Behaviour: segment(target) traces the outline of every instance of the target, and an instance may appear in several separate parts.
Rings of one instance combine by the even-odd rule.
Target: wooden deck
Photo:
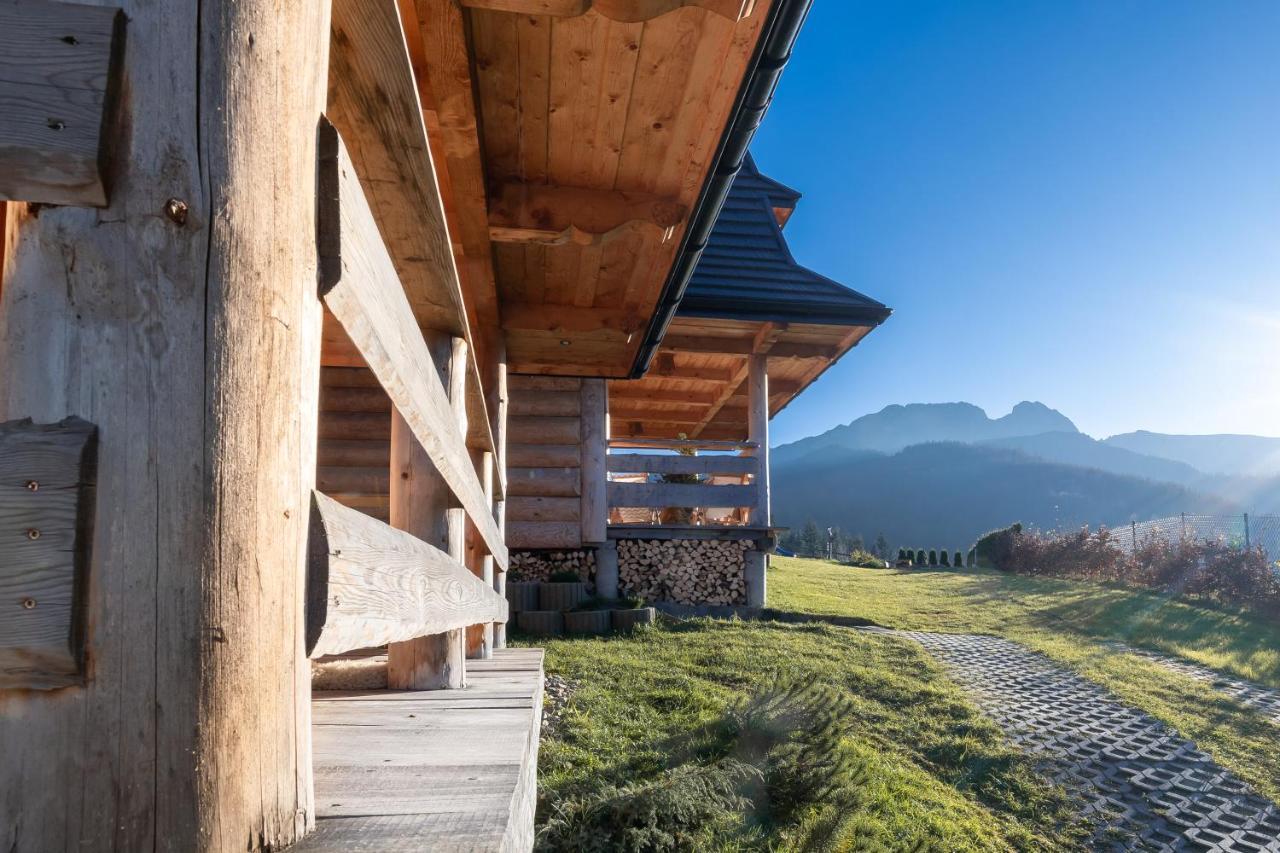
[[[495,651],[492,660],[467,660],[468,688],[461,690],[412,691],[382,690],[315,692],[312,699],[317,829],[293,849],[302,853],[322,851],[520,851],[531,849],[536,792],[536,767],[542,708],[543,652],[539,649],[504,649]]]

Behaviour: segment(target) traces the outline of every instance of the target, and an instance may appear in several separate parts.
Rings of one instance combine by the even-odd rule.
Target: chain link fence
[[[1197,540],[1220,540],[1237,547],[1261,547],[1271,560],[1280,560],[1280,515],[1203,515],[1185,514],[1129,524],[1112,529],[1112,541],[1122,549],[1131,554],[1145,542],[1156,537],[1173,543],[1185,538]]]

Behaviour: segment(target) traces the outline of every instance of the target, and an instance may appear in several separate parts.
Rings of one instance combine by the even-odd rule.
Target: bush
[[[849,556],[846,562],[847,565],[858,567],[877,568],[884,568],[884,560],[877,555],[863,550],[854,550]]]
[[[910,559],[907,555],[906,551],[903,547],[898,549],[897,560],[899,562],[904,562]]]
[[[961,551],[958,550],[954,552],[953,565],[956,568],[964,568],[964,559]]]
[[[923,566],[927,565],[927,557],[926,552],[922,549],[916,551],[915,565],[919,566]]]
[[[975,544],[974,549],[977,565],[986,568],[994,568],[1008,571],[1015,538],[1022,532],[1022,526],[1019,522],[1009,527],[992,531],[979,538]]]
[[[1225,605],[1250,608],[1280,618],[1280,578],[1260,548],[1242,548],[1220,540],[1181,539],[1176,542],[1156,537],[1146,540],[1132,555],[1119,547],[1105,527],[1093,533],[1086,527],[1072,533],[1046,534],[1018,530],[1006,537],[1007,551],[996,568],[1034,576],[1074,578],[1156,590],[1169,595],[1191,597]]]
[[[937,552],[931,549],[928,553],[928,565],[931,567],[937,567],[938,563]]]
[[[948,552],[945,549],[940,552],[939,562],[940,566],[945,567],[950,567]]]

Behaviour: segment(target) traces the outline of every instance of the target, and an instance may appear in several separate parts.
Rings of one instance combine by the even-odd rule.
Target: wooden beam
[[[608,483],[608,499],[610,507],[632,507],[655,508],[680,507],[754,507],[758,494],[755,486],[743,485],[721,485],[612,482]]]
[[[735,451],[752,449],[755,445],[749,441],[705,439],[654,438],[635,437],[611,438],[609,444],[611,448],[664,449],[702,449],[716,451]]]
[[[755,457],[722,455],[709,456],[658,455],[652,454],[610,454],[608,458],[608,471],[618,473],[697,474],[701,475],[724,474],[755,474],[758,470],[758,463]]]
[[[471,349],[469,365],[469,446],[492,450],[493,442],[478,362],[454,255],[406,39],[395,0],[334,0],[328,117],[340,131],[418,325],[466,339]]]
[[[506,548],[467,451],[464,432],[434,369],[433,362],[377,228],[354,169],[334,126],[321,122],[319,211],[322,296],[326,305],[350,337],[479,532],[498,565],[507,565]],[[459,371],[463,381],[471,371]]]
[[[569,548],[577,548],[582,546],[580,522],[576,521],[570,522],[512,522],[508,526],[508,537],[513,548],[528,549]]]
[[[582,507],[580,499],[576,497],[529,497],[521,496],[511,498],[507,506],[507,511],[512,522],[540,522],[544,521],[565,522],[576,522],[580,520]]]
[[[518,394],[511,401],[510,412],[512,416],[530,416],[579,417],[582,410],[584,392],[578,391],[548,391],[535,394]],[[602,380],[590,380],[598,383]]]
[[[510,421],[511,433],[519,437],[520,441],[527,444],[554,444],[558,445],[575,444],[581,442],[581,420],[576,417],[551,417],[531,416],[519,417],[511,416]]]
[[[469,8],[518,13],[528,15],[545,15],[555,17],[576,17],[593,10],[606,18],[625,23],[635,23],[647,21],[676,10],[688,7],[700,8],[735,22],[749,16],[753,12],[755,0],[459,0],[460,5]]]
[[[561,333],[575,333],[608,330],[630,335],[642,330],[647,321],[635,308],[592,308],[540,303],[504,303],[502,310],[502,328],[509,331],[545,331]]]
[[[22,3],[0,1],[0,149],[0,202],[7,199],[50,204],[101,207],[107,206],[106,163],[111,145],[104,135],[115,131],[109,115],[119,81],[125,17],[119,8],[58,2]]]
[[[699,366],[677,365],[674,358],[675,352],[658,352],[646,376],[680,379],[688,379],[715,383],[728,382],[732,380],[736,372],[733,368],[705,367]]]
[[[616,403],[640,403],[644,402],[667,403],[681,403],[709,405],[719,401],[719,394],[707,391],[694,391],[683,389],[652,388],[652,384],[641,381],[616,381],[611,383],[609,395],[610,401]]]
[[[638,232],[649,232],[659,242],[664,242],[673,236],[674,226],[663,226],[651,220],[631,220],[604,231],[586,230],[576,225],[571,225],[561,230],[529,226],[491,225],[488,232],[491,242],[536,245],[546,247],[572,246],[600,248]]]
[[[509,489],[512,496],[552,497],[557,496],[577,496],[581,495],[580,473],[578,468],[563,468],[548,467],[544,468],[512,468],[509,472]]]
[[[512,466],[528,468],[549,467],[579,467],[581,463],[580,444],[550,445],[534,445],[516,444],[509,447],[509,461]]]
[[[306,654],[312,658],[460,629],[472,623],[507,619],[507,603],[454,558],[411,535],[344,506],[317,491],[313,495],[308,565]]]
[[[720,399],[713,404],[700,422],[690,434],[695,437],[700,436],[704,431],[720,414],[729,401],[738,394],[739,390],[748,377],[750,362],[750,358],[738,368],[733,377],[723,388]],[[776,346],[777,339],[787,328],[786,323],[763,323],[751,340],[749,350],[751,354],[763,356],[769,354]]]
[[[584,380],[581,395],[582,464],[581,469],[581,512],[582,538],[585,543],[601,543],[607,540],[608,508],[605,490],[607,480],[608,402],[604,379]]]
[[[590,235],[603,235],[634,222],[646,222],[664,230],[676,227],[684,221],[688,213],[687,207],[673,199],[643,193],[511,182],[500,187],[490,206],[489,225],[497,229],[513,229],[555,235],[574,230]]]
[[[0,599],[7,613],[0,621],[0,689],[51,689],[81,683],[86,624],[84,611],[95,492],[97,434],[94,425],[73,416],[55,424],[33,424],[29,419],[0,424]]]

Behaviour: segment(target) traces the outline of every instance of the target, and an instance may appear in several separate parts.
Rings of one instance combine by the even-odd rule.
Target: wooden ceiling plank
[[[677,199],[640,192],[629,192],[563,185],[507,182],[500,187],[491,203],[489,223],[493,227],[561,232],[576,229],[591,234],[605,234],[633,222],[647,222],[664,229],[683,223],[688,214],[688,208]]]
[[[490,179],[516,179],[521,177],[521,148],[519,136],[522,124],[521,103],[521,86],[522,80],[519,17],[475,10],[469,13],[473,61],[476,68],[484,156]]]
[[[644,22],[686,7],[698,8],[735,22],[751,14],[755,0],[459,0],[460,5],[472,8],[532,15],[548,15],[560,17],[578,17],[592,10],[605,18],[620,22]]]
[[[519,89],[517,104],[519,116],[518,136],[520,169],[518,175],[524,182],[543,183],[548,180],[548,161],[552,18],[544,16],[522,15],[517,18]]]
[[[631,334],[643,328],[644,319],[629,310],[621,308],[601,308],[581,307],[577,308],[541,303],[509,303],[503,307],[503,328],[510,330],[538,330],[561,333],[612,330],[625,334]]]

